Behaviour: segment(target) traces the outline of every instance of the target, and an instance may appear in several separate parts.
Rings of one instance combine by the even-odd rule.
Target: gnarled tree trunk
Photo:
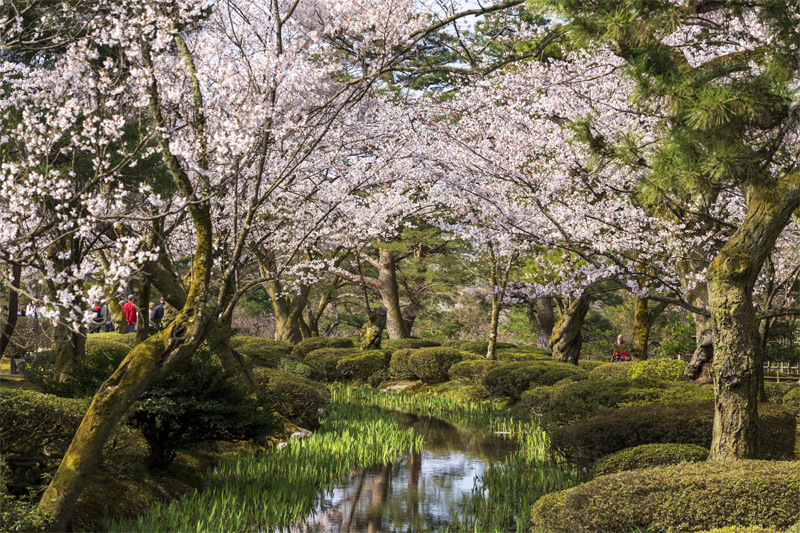
[[[384,247],[379,247],[379,258],[377,263],[378,273],[377,287],[380,292],[383,305],[386,309],[387,317],[386,326],[390,339],[397,339],[410,337],[403,318],[400,305],[399,288],[396,269],[397,265],[396,259],[391,251]]]
[[[634,336],[632,350],[632,357],[636,360],[648,360],[648,350],[649,336],[654,322],[669,304],[661,302],[651,309],[649,306],[649,299],[645,298],[636,297],[636,304],[634,322]]]
[[[555,361],[566,362],[577,365],[582,345],[582,325],[590,307],[591,298],[589,294],[585,294],[580,297],[572,299],[564,305],[564,310],[560,319],[555,325],[549,343],[549,347]]]
[[[549,341],[552,335],[554,326],[556,322],[553,307],[552,297],[543,297],[532,300],[529,299],[526,312],[531,328],[537,335],[537,348],[549,349]]]
[[[8,303],[8,313],[2,333],[0,336],[0,357],[2,357],[11,340],[16,327],[18,316],[18,309],[19,303],[18,292],[20,284],[21,274],[21,265],[12,265],[11,270],[11,286],[9,290]],[[14,366],[14,362],[12,358],[12,367]],[[14,371],[15,367],[10,370]]]

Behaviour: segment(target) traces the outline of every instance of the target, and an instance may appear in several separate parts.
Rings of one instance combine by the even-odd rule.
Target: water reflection
[[[395,414],[402,426],[411,427],[425,438],[423,452],[411,454],[392,464],[358,470],[328,493],[315,513],[299,524],[291,528],[291,532],[427,532],[447,527],[451,522],[452,511],[458,510],[463,500],[462,493],[471,493],[475,479],[494,463],[503,461],[518,445],[493,434],[487,429],[457,427],[441,420],[404,414]]]

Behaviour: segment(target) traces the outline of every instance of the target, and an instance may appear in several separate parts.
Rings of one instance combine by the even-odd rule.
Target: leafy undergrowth
[[[330,488],[336,480],[358,468],[387,463],[410,451],[419,450],[423,440],[410,429],[401,429],[392,415],[369,408],[333,403],[318,432],[312,437],[291,443],[287,448],[243,455],[222,461],[209,476],[210,487],[204,491],[195,491],[180,500],[165,504],[157,501],[147,513],[134,520],[111,520],[107,525],[108,532],[239,531],[258,531],[284,527],[313,510],[318,503],[324,488]]]

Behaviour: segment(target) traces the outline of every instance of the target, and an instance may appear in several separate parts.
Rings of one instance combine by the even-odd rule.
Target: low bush
[[[346,380],[352,380],[369,381],[371,377],[388,369],[389,365],[389,358],[384,350],[365,350],[353,355],[347,356],[341,359],[337,362],[335,370],[337,379]]]
[[[316,350],[325,349],[343,349],[355,347],[353,341],[348,338],[330,337],[314,337],[306,339],[295,345],[291,351],[291,355],[304,360],[308,354]]]
[[[496,352],[496,359],[500,361],[509,362],[546,361],[552,361],[552,355],[548,352],[544,350],[530,351],[519,351],[515,350],[504,350]]]
[[[624,449],[601,458],[593,467],[591,477],[596,477],[623,471],[677,464],[684,462],[698,462],[705,461],[710,453],[708,449],[692,444],[648,444]]]
[[[90,335],[86,342],[85,357],[72,362],[67,372],[69,380],[62,383],[52,383],[48,388],[58,395],[68,397],[91,397],[96,393],[100,386],[118,367],[132,349],[130,345],[103,339],[97,339],[95,335]]]
[[[237,442],[245,440],[264,439],[277,429],[278,423],[273,415],[274,405],[270,394],[253,394],[252,387],[244,387],[238,384],[236,372],[225,372],[214,354],[203,345],[188,361],[146,391],[135,404],[127,421],[139,429],[148,444],[150,452],[147,461],[149,466],[164,470],[171,464],[180,448],[188,444],[215,441]]]
[[[461,354],[457,349],[442,347],[432,347],[430,348],[423,348],[416,350],[409,356],[408,363],[408,367],[418,378],[427,383],[436,383],[448,380],[448,372],[453,365],[464,360]]]
[[[0,531],[11,533],[36,533],[48,531],[53,521],[51,517],[37,510],[37,502],[28,496],[20,497],[16,497],[8,494],[4,491],[0,491]]]
[[[629,471],[600,477],[571,489],[543,497],[532,507],[534,530],[558,533],[611,531],[625,533],[638,531],[661,532],[695,531],[729,527],[746,529],[751,526],[783,531],[800,519],[800,469],[792,462],[741,461],[732,463],[702,462]]]
[[[599,366],[591,371],[589,375],[589,379],[594,380],[600,380],[618,378],[623,378],[627,379],[628,372],[636,363],[632,361],[628,361],[624,362],[617,362]]]
[[[255,367],[261,366],[271,368],[277,368],[279,360],[285,355],[292,354],[293,346],[290,342],[277,341],[258,337],[240,336],[235,336],[230,339],[231,348],[245,356],[245,359],[248,364]]]
[[[455,340],[442,343],[442,347],[454,348],[461,351],[469,352],[485,356],[488,350],[489,342],[487,341],[460,341]],[[502,349],[517,348],[515,344],[498,342],[495,346],[496,350]]]
[[[114,332],[107,333],[98,333],[87,336],[87,343],[91,341],[100,340],[110,341],[128,345],[130,348],[136,346],[136,333],[128,333],[122,334]]]
[[[655,358],[637,362],[628,370],[627,376],[629,380],[641,377],[679,382],[689,380],[682,374],[687,364],[681,360],[661,358]]]
[[[321,381],[324,377],[320,371],[300,359],[288,355],[279,359],[277,369],[286,372],[293,374],[315,381]]]
[[[578,363],[579,368],[590,372],[599,367],[608,364],[607,362],[591,360],[585,360],[581,359]]]
[[[696,533],[782,533],[777,530],[772,528],[764,528],[760,526],[726,526],[728,527],[717,528],[695,532]],[[787,531],[784,533],[792,533],[791,531]]]
[[[507,396],[515,400],[519,400],[523,392],[534,387],[544,385],[552,385],[561,380],[570,377],[586,376],[586,372],[571,364],[548,361],[529,362],[511,363],[491,371],[484,377],[483,382],[486,388],[492,396]]]
[[[414,349],[402,349],[394,352],[391,357],[390,364],[390,373],[393,378],[398,379],[409,380],[416,379],[416,375],[412,372],[408,366],[408,360]]]
[[[339,361],[346,357],[360,353],[360,349],[352,348],[326,348],[318,349],[306,354],[305,361],[322,373],[324,380],[333,381],[337,379],[337,365]]]
[[[520,398],[520,402],[523,408],[540,417],[544,416],[549,410],[554,387],[552,386],[538,386],[523,392]]]
[[[783,396],[782,401],[783,405],[793,412],[796,418],[800,421],[800,385],[796,385],[794,388]]]
[[[664,443],[693,444],[710,448],[714,413],[713,400],[700,402],[656,404],[601,410],[593,418],[574,421],[551,432],[551,444],[554,449],[581,468],[588,469],[601,457],[623,449],[645,444]],[[793,414],[785,407],[773,404],[759,404],[759,411],[762,432],[761,459],[794,459],[795,433],[795,422]]]
[[[517,346],[519,347],[507,348],[497,348],[496,353],[500,354],[507,353],[525,353],[533,355],[537,355],[548,358],[548,359],[552,359],[552,354],[549,349],[535,347],[531,346]]]
[[[469,360],[460,362],[453,365],[450,369],[448,373],[451,380],[455,380],[469,382],[480,382],[487,373],[494,369],[507,364],[506,362],[483,359],[477,360]]]
[[[324,408],[330,401],[330,396],[324,386],[318,383],[293,374],[277,370],[265,368],[256,368],[253,372],[257,384],[261,391],[270,394],[276,403],[276,410],[282,415],[290,419],[306,421],[317,419],[319,409]]]
[[[800,388],[797,384],[784,382],[778,383],[766,382],[764,385],[766,396],[766,403],[782,403],[783,397],[795,388]]]
[[[425,347],[436,347],[440,346],[440,343],[427,339],[405,338],[403,339],[383,340],[381,344],[381,348],[390,350],[393,353],[398,350],[405,349],[417,349]]]

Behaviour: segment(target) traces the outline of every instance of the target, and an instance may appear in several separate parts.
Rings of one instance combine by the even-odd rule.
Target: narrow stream
[[[411,454],[391,464],[358,470],[327,494],[319,508],[302,522],[291,528],[292,532],[427,532],[445,528],[450,524],[453,511],[460,511],[464,493],[470,495],[477,477],[493,464],[501,462],[518,447],[516,442],[491,433],[490,428],[458,427],[441,420],[406,414],[395,414],[402,427],[412,428],[424,437],[424,450],[420,453]]]

